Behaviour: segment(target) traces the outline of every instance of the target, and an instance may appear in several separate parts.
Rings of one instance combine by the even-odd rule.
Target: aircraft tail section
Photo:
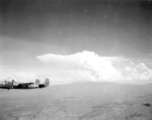
[[[50,80],[47,78],[46,77],[44,84],[45,88],[47,86],[49,86]]]
[[[36,87],[39,87],[40,81],[39,79],[36,79],[35,84]]]

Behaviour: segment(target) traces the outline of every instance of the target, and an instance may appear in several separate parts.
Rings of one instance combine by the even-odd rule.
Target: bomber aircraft
[[[50,81],[47,77],[44,82],[44,84],[40,84],[40,80],[38,79],[37,78],[34,84],[34,82],[22,83],[15,82],[15,80],[12,80],[12,82],[8,82],[5,80],[3,84],[0,84],[0,88],[6,89],[10,90],[8,89],[28,89],[43,88],[49,86]]]

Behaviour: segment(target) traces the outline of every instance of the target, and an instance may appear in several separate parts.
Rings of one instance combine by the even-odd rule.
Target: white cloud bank
[[[145,60],[137,63],[132,59],[127,59],[123,57],[103,57],[98,55],[93,52],[85,51],[82,52],[70,55],[66,55],[48,54],[37,56],[37,60],[38,59],[43,62],[47,65],[47,69],[43,68],[42,68],[43,73],[38,74],[38,73],[23,72],[9,73],[0,73],[0,81],[9,80],[15,79],[16,81],[23,82],[30,82],[30,81],[34,82],[36,80],[35,79],[39,78],[43,81],[44,78],[50,78],[51,84],[63,84],[73,82],[82,81],[80,82],[87,81],[93,81],[97,82],[104,81],[123,82],[132,81],[151,81],[152,77],[152,70],[146,66]],[[54,67],[55,64],[58,68],[63,68],[59,70],[58,69],[54,70],[54,73],[51,72]],[[51,69],[48,69],[49,65]],[[52,69],[52,65],[53,63],[53,67]]]
[[[78,53],[70,55],[63,55],[49,54],[38,56],[37,58],[41,61],[49,64],[50,63],[56,63],[59,65],[71,68],[73,68],[73,69],[77,75],[79,75],[82,80],[82,75],[85,79],[85,77],[94,81],[101,81],[105,80],[112,81],[127,81],[132,80],[130,81],[137,80],[151,80],[152,78],[152,70],[150,69],[143,63],[142,62],[137,64],[130,60],[122,57],[103,57],[99,56],[93,52],[85,51],[81,52],[83,53]],[[121,65],[118,67],[114,66],[115,62],[116,63]],[[76,71],[80,70],[79,71],[79,72]]]
[[[84,51],[84,52],[71,55],[58,55],[50,54],[39,56],[37,58],[44,62],[48,63],[55,62],[53,63],[58,63],[60,65],[65,65],[65,67],[78,67],[76,68],[81,69],[93,72],[95,74],[103,79],[115,79],[119,77],[120,77],[120,72],[115,69],[112,65],[112,60],[116,60],[121,58],[111,57],[100,57],[96,54],[93,52]]]

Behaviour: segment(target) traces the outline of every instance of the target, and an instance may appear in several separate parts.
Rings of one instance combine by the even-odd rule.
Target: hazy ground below
[[[71,84],[52,86],[42,89],[17,90],[13,89],[9,90],[4,89],[0,89],[0,120],[152,120],[152,84],[142,85],[128,85],[112,83],[75,83]]]

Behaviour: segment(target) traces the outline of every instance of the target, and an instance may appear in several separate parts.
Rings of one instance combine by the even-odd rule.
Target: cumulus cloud
[[[36,80],[35,79],[39,78],[43,81],[44,78],[49,78],[52,83],[50,84],[61,84],[75,82],[82,81],[80,82],[87,81],[93,81],[97,82],[104,81],[124,81],[124,82],[128,81],[141,80],[141,81],[146,80],[151,80],[152,78],[152,71],[147,65],[144,61],[138,60],[130,59],[118,56],[119,57],[106,57],[100,56],[92,52],[87,51],[83,51],[75,54],[69,55],[68,55],[47,54],[39,56],[36,58],[43,62],[47,65],[47,68],[41,68],[40,72],[36,73],[32,72],[21,72],[17,71],[13,72],[1,72],[0,75],[0,82],[4,81],[5,80],[12,81],[10,80],[14,79],[19,82],[33,82]],[[57,65],[57,67],[60,70],[56,69],[54,70],[54,65]],[[53,64],[53,69],[52,66],[52,62]],[[49,67],[50,64],[50,69]]]
[[[104,80],[111,79],[117,79],[121,77],[121,73],[112,66],[112,61],[114,61],[122,59],[123,58],[117,57],[101,57],[96,54],[93,52],[84,51],[81,53],[79,53],[71,55],[62,55],[48,54],[36,57],[39,59],[39,60],[48,63],[57,62],[59,64],[68,66],[72,67],[73,66],[89,71],[97,76],[101,79],[106,79]]]
[[[75,67],[74,70],[76,74],[76,75],[80,75],[79,76],[79,79],[83,79],[86,78],[89,80],[96,81],[107,80],[112,81],[121,80],[150,80],[152,77],[152,70],[146,66],[146,64],[141,62],[141,63],[136,64],[133,60],[127,59],[123,57],[103,57],[98,55],[93,52],[85,51],[82,52],[70,55],[65,55],[47,54],[36,57],[41,61],[47,63],[57,63],[60,65],[67,67]],[[116,63],[121,65],[118,67],[113,65]],[[77,76],[74,77],[78,80],[78,76]],[[79,69],[79,73],[78,71]]]
[[[129,66],[125,67],[125,72],[128,74],[127,79],[138,80],[151,80],[152,78],[152,70],[149,68],[143,63],[137,64],[131,63],[131,65],[132,66],[128,67]]]

